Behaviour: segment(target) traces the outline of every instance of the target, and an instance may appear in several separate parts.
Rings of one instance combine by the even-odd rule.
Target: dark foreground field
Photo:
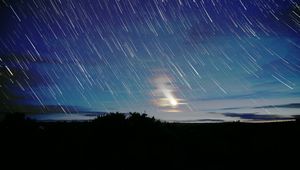
[[[216,167],[232,167],[241,166],[257,168],[261,162],[265,165],[274,167],[278,164],[293,165],[297,166],[300,158],[299,135],[300,126],[299,122],[289,122],[258,124],[236,123],[201,124],[188,124],[162,123],[144,115],[135,114],[128,118],[118,114],[103,117],[91,122],[47,122],[35,122],[30,120],[26,120],[21,116],[16,116],[10,117],[5,121],[0,124],[1,144],[1,166],[20,166],[24,168],[33,167],[41,169],[45,169],[51,167],[55,169],[60,169],[64,167],[68,169],[76,168],[87,169],[109,169],[117,167],[122,169],[135,167],[141,169],[155,169],[166,168],[188,169],[192,167],[198,169]]]

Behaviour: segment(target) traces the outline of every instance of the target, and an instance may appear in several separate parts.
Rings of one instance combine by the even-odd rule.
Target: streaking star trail
[[[0,16],[2,25],[0,31],[0,115],[17,112],[22,112],[33,115],[40,114],[76,114],[112,112],[144,112],[161,120],[174,121],[220,120],[225,121],[256,121],[267,115],[269,121],[288,118],[292,118],[299,113],[300,93],[300,5],[299,0],[147,0],[38,0],[0,0]]]

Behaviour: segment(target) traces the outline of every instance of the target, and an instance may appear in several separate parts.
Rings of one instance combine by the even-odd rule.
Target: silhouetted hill
[[[3,162],[2,166],[8,162],[14,162],[17,164],[8,164],[13,167],[23,160],[23,168],[41,167],[41,169],[63,167],[71,168],[94,169],[102,168],[107,169],[117,168],[124,169],[129,168],[150,169],[166,168],[171,169],[187,169],[194,168],[199,169],[207,167],[215,167],[236,166],[237,163],[241,163],[248,167],[251,166],[255,167],[260,163],[267,165],[274,165],[274,163],[284,163],[287,158],[289,165],[295,163],[299,154],[299,133],[300,127],[298,122],[267,123],[263,124],[233,123],[195,124],[164,123],[149,117],[145,114],[132,113],[127,116],[119,113],[111,113],[90,122],[37,122],[26,119],[24,115],[20,114],[14,114],[7,117],[5,121],[0,124],[1,144],[1,155]]]

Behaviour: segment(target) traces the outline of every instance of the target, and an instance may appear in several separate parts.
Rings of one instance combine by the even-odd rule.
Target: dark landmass
[[[145,114],[132,113],[128,116],[116,113],[100,117],[93,121],[87,122],[38,122],[27,119],[23,114],[11,114],[0,124],[1,152],[1,167],[7,167],[21,166],[26,169],[32,168],[46,169],[50,168],[60,169],[64,168],[71,169],[110,169],[114,168],[125,169],[137,168],[142,169],[159,169],[163,168],[174,169],[191,169],[235,167],[243,166],[257,168],[260,163],[272,167],[280,164],[296,166],[300,151],[299,143],[300,125],[299,121],[289,122],[254,124],[236,122],[230,123],[197,124],[183,123],[164,123],[149,117]]]

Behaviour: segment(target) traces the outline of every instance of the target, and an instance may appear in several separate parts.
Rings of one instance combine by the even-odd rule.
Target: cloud
[[[27,102],[34,99],[33,95],[30,94],[33,88],[43,86],[51,86],[54,82],[46,79],[48,77],[43,76],[39,70],[29,65],[24,61],[19,60],[13,61],[15,59],[5,59],[1,58],[3,62],[1,63],[0,68],[0,108],[7,108],[11,105],[16,104],[21,101],[25,101]],[[21,67],[18,62],[23,63]]]
[[[48,113],[89,113],[88,109],[81,107],[77,106],[65,105],[43,105],[18,104],[14,103],[16,104],[7,105],[6,107],[1,107],[0,114],[9,113],[22,113],[29,114]]]
[[[287,94],[286,92],[282,92],[268,91],[266,90],[260,91],[261,90],[250,93],[243,94],[229,95],[219,97],[215,97],[199,98],[195,98],[190,100],[193,101],[206,101],[221,100],[228,99],[226,100],[239,99],[254,99],[263,97],[264,98],[268,98],[282,96],[287,95]],[[297,95],[297,92],[296,94],[292,93],[288,93],[288,94],[292,95]],[[261,86],[265,85],[267,84],[258,84]]]
[[[17,86],[25,88],[29,86],[49,85],[50,81],[46,81],[44,77],[39,72],[34,69],[28,69],[30,68],[24,69],[18,67],[0,66],[0,82],[2,86],[6,86],[12,88],[15,86]]]
[[[29,94],[30,90],[29,89],[34,87],[41,86],[47,86],[51,84],[53,82],[47,81],[46,81],[42,75],[37,71],[36,71],[29,69],[20,69],[22,68],[3,66],[1,64],[0,69],[0,111],[6,109],[6,110],[10,110],[10,108],[14,108],[14,104],[16,104],[20,102],[21,101],[29,101],[34,99],[32,95]]]
[[[68,105],[35,105],[17,104],[14,104],[10,105],[6,105],[6,107],[1,107],[0,110],[0,120],[4,119],[6,114],[15,113],[23,113],[28,117],[36,120],[43,121],[68,121],[75,120],[79,121],[90,120],[97,118],[96,117],[107,113],[108,112],[95,111],[91,111],[88,109],[83,107]]]
[[[288,103],[290,104],[275,105],[268,105],[264,106],[254,107],[255,108],[287,108],[300,109],[300,103]]]
[[[286,104],[272,105],[268,105],[253,107],[249,106],[245,107],[247,106],[243,107],[231,107],[221,108],[217,110],[232,110],[247,109],[256,109],[271,108],[285,108],[296,109],[300,109],[300,103],[288,103],[290,104]]]
[[[289,120],[294,118],[291,117],[286,117],[275,115],[271,115],[267,114],[269,115],[263,114],[265,115],[253,113],[234,113],[228,112],[226,113],[222,113],[222,115],[229,117],[239,118],[242,119],[246,120],[261,121],[279,120]]]
[[[293,115],[294,118],[298,120],[300,120],[300,115]]]
[[[85,113],[78,113],[74,114],[72,113],[68,114],[62,113],[54,113],[42,114],[26,115],[31,119],[33,119],[39,121],[48,121],[46,122],[53,121],[84,121],[93,120],[99,116],[106,114],[106,112],[95,112],[87,113],[87,115],[85,111]]]
[[[214,123],[223,122],[225,121],[221,119],[197,119],[193,120],[179,120],[174,122],[185,123],[211,123],[216,122]]]

